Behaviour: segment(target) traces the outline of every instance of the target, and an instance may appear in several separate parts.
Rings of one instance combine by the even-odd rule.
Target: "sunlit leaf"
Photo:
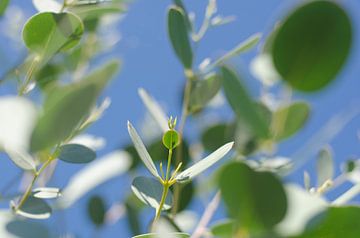
[[[266,118],[264,118],[258,109],[254,104],[255,104],[245,88],[241,83],[237,75],[234,71],[229,68],[225,66],[221,68],[223,79],[223,85],[226,97],[230,105],[238,117],[243,119],[244,122],[248,124],[252,131],[257,135],[261,137],[265,138],[269,136],[269,128],[266,121]]]
[[[32,192],[32,196],[37,198],[44,199],[50,199],[57,198],[61,196],[61,193],[59,188],[49,187],[41,187],[34,189]]]
[[[160,234],[152,233],[144,234],[132,237],[133,238],[189,238],[190,236],[189,234],[177,232],[178,233],[170,233]]]
[[[74,13],[82,19],[86,19],[87,20],[92,19],[96,19],[102,16],[109,14],[118,14],[124,12],[126,9],[118,4],[109,2],[108,3],[104,2],[106,3],[92,4],[85,5],[71,6],[69,7],[69,11],[73,12]]]
[[[34,6],[38,12],[52,12],[57,13],[61,12],[62,6],[62,5],[59,1],[53,0],[32,0]]]
[[[160,177],[158,173],[154,163],[147,150],[145,146],[135,129],[129,121],[128,124],[128,131],[132,141],[140,157],[144,164],[151,173],[153,175],[156,177]]]
[[[269,230],[278,223],[285,217],[287,208],[287,201],[285,191],[280,180],[276,176],[269,172],[256,172],[246,165],[238,162],[234,162],[229,164],[221,171],[219,183],[222,196],[227,208],[227,210],[231,217],[235,219],[235,224],[240,225],[244,229],[254,234]]]
[[[29,170],[36,171],[36,166],[35,161],[30,154],[29,155],[26,151],[14,150],[13,150],[9,148],[5,148],[5,151],[8,155],[11,160],[19,167],[24,170]]]
[[[65,50],[74,47],[79,41],[83,33],[83,25],[80,19],[75,15],[71,13],[58,13],[44,12],[35,15],[30,18],[25,25],[23,31],[23,39],[26,45],[31,51],[36,53],[40,58],[41,62],[46,62],[61,49]]]
[[[169,37],[175,52],[186,69],[191,69],[193,60],[193,55],[189,39],[187,27],[186,18],[184,13],[182,9],[178,7],[171,7],[168,12],[168,29]]]
[[[45,219],[49,218],[52,212],[52,210],[50,206],[43,200],[42,199],[31,196],[30,196],[22,206],[19,210],[16,211],[16,213],[22,216],[33,219]]]
[[[235,228],[234,230],[235,225],[234,221],[229,219],[229,220],[222,221],[218,222],[211,227],[211,232],[215,237],[222,238],[232,238],[234,234]]]
[[[281,107],[274,112],[271,124],[271,128],[274,138],[279,141],[287,138],[293,135],[302,128],[307,121],[310,113],[310,108],[308,104],[304,102],[295,102],[289,105]]]
[[[135,195],[144,203],[156,209],[158,209],[162,196],[163,191],[163,187],[162,185],[157,179],[145,177],[137,177],[133,180],[131,188]],[[172,196],[171,191],[169,191],[165,201],[165,203],[163,207],[163,210],[167,210],[171,208],[172,202]]]
[[[2,16],[5,12],[9,3],[10,0],[1,0],[0,5],[0,16]]]
[[[274,39],[272,53],[275,66],[280,74],[286,82],[296,89],[303,91],[315,91],[321,89],[332,81],[337,75],[342,68],[349,54],[352,42],[352,28],[350,19],[344,9],[336,3],[332,1],[312,1],[306,3],[298,8],[292,13],[288,17],[280,27]]]
[[[99,196],[92,196],[88,202],[88,214],[91,220],[96,226],[100,226],[104,224],[105,218],[106,209],[105,206],[103,199]]]
[[[115,151],[100,158],[93,162],[88,165],[83,169],[71,178],[67,185],[62,191],[62,196],[58,200],[55,207],[61,208],[65,208],[69,207],[73,204],[84,195],[91,190],[103,183],[113,178],[122,174],[128,170],[131,164],[131,159],[128,153],[123,151]]]
[[[319,153],[317,159],[316,169],[317,169],[317,179],[318,186],[320,186],[324,184],[327,180],[331,180],[333,178],[334,172],[334,166],[332,152],[330,148],[331,147],[324,147]]]
[[[162,140],[163,144],[167,149],[171,150],[175,148],[180,144],[181,140],[179,133],[175,130],[169,130],[163,135]]]
[[[221,159],[232,149],[234,142],[231,142],[224,145],[203,159],[193,165],[185,170],[178,174],[175,178],[178,182],[185,182],[192,179],[213,165]]]
[[[92,150],[88,148],[85,146],[78,144],[67,144],[60,147],[60,153],[58,157],[61,160],[70,163],[88,163],[92,161],[96,158],[96,153]]]

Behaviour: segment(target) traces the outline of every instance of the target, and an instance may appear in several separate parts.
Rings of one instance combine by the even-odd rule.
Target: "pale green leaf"
[[[79,144],[67,144],[65,145],[64,145],[59,148],[60,152],[58,159],[70,163],[88,163],[92,161],[96,158],[96,154],[94,151],[87,147]]]
[[[332,152],[330,147],[327,146],[320,151],[318,155],[316,163],[317,177],[317,182],[318,186],[322,186],[327,180],[332,180],[334,173],[334,165]]]
[[[151,233],[145,234],[134,236],[131,238],[190,238],[190,235],[186,233],[176,232],[172,233],[168,233],[162,234]]]
[[[40,188],[35,188],[32,192],[32,196],[37,198],[44,199],[50,199],[57,198],[61,196],[61,193],[59,188],[51,187],[38,187]]]
[[[11,160],[19,167],[24,170],[27,170],[36,171],[36,166],[35,161],[30,154],[25,151],[18,150],[14,150],[5,147],[5,151],[8,155]]]

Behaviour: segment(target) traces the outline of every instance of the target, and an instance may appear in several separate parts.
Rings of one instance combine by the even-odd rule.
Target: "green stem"
[[[168,157],[167,166],[165,181],[168,182],[170,171],[171,162],[173,150],[171,149],[169,149]]]
[[[160,218],[161,212],[165,203],[166,199],[169,189],[170,185],[167,183],[165,183],[163,187],[163,191],[160,203],[158,209],[156,211],[156,215],[154,221],[155,222]]]

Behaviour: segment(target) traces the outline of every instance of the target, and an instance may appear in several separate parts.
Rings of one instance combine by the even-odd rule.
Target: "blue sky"
[[[129,12],[117,27],[121,33],[122,39],[111,53],[110,57],[122,58],[123,62],[123,69],[103,95],[111,96],[112,104],[102,119],[90,128],[89,132],[107,138],[107,146],[100,154],[108,152],[122,145],[129,143],[129,139],[126,129],[126,121],[131,120],[136,126],[141,124],[145,109],[137,94],[137,89],[142,86],[163,104],[169,114],[176,116],[180,114],[180,106],[179,97],[181,88],[184,82],[181,65],[175,56],[168,41],[166,29],[166,14],[170,1],[160,0],[135,0],[129,7]],[[345,0],[341,1],[349,11],[354,23],[354,43],[351,57],[347,65],[341,73],[336,81],[320,93],[306,95],[299,93],[295,93],[295,97],[310,101],[312,106],[312,113],[309,122],[297,136],[279,146],[279,155],[290,156],[299,148],[332,117],[349,109],[360,106],[359,83],[360,68],[358,64],[360,60],[359,34],[360,26],[360,2],[356,0]],[[230,15],[236,15],[236,21],[227,25],[211,29],[196,49],[196,64],[200,63],[206,57],[216,58],[253,34],[259,32],[266,34],[270,31],[274,23],[282,17],[285,10],[300,1],[270,0],[250,0],[246,1],[230,0],[218,0],[218,12],[225,16]],[[69,211],[58,213],[50,221],[52,226],[57,227],[61,224],[81,237],[91,237],[94,230],[86,216],[86,197],[75,205]],[[330,144],[334,151],[337,164],[352,156],[360,156],[359,140],[360,126],[360,120],[358,116],[344,128]],[[131,180],[124,177],[119,177],[92,192],[92,194],[102,194],[106,197],[108,205],[124,197],[124,193],[129,192]],[[257,96],[259,84],[250,74],[248,70],[249,63],[258,51],[256,49],[230,61],[244,76],[246,84],[253,94]],[[71,175],[81,168],[81,166],[70,166],[60,163],[55,177],[54,184],[63,185]],[[100,232],[101,237],[127,237],[127,228],[124,220],[106,228]],[[199,22],[202,18],[207,0],[185,0],[188,10],[196,13]],[[17,170],[10,161],[1,160],[0,170],[3,177],[10,178]],[[28,16],[36,12],[27,1],[13,0],[12,4],[20,6]],[[286,180],[302,183],[302,168],[290,176]],[[0,35],[1,48],[2,52],[10,52],[5,45],[4,37]],[[226,109],[220,111],[222,118],[231,118],[230,110]],[[306,167],[312,175],[314,170],[314,161],[310,160]],[[334,198],[346,186],[329,195]],[[0,95],[8,94],[7,89],[0,89]],[[191,136],[191,126],[185,133]],[[3,33],[5,26],[1,25]]]

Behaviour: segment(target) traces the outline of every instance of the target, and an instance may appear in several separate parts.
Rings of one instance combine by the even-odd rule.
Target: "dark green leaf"
[[[192,66],[193,56],[188,34],[186,19],[185,15],[181,8],[177,7],[171,7],[168,12],[168,29],[169,37],[176,54],[186,69],[191,69]]]
[[[23,238],[46,238],[50,237],[50,235],[49,231],[46,226],[42,224],[28,221],[24,220],[15,220],[10,222],[6,225],[6,229],[16,237]]]
[[[33,219],[45,219],[49,218],[52,212],[52,210],[50,206],[43,200],[32,196],[31,195],[17,212],[17,214],[18,214],[25,217]]]
[[[88,214],[92,222],[97,226],[101,226],[104,224],[106,211],[105,205],[103,199],[99,196],[92,196],[88,202]]]
[[[130,200],[132,199],[127,199],[126,204],[125,202],[126,212],[127,216],[126,216],[129,227],[133,235],[136,235],[141,234],[141,222],[139,213],[139,209],[134,205],[134,201]],[[130,198],[132,198],[131,196]]]
[[[96,158],[96,154],[94,151],[87,147],[79,144],[67,144],[60,147],[60,153],[58,157],[61,160],[70,163],[88,163],[92,161]]]
[[[272,52],[275,66],[278,71],[285,81],[296,89],[303,91],[315,91],[324,87],[334,79],[342,68],[349,54],[352,42],[352,29],[351,22],[347,14],[338,4],[333,1],[311,1],[296,9],[285,21],[281,26],[274,40]]]
[[[271,125],[271,129],[275,140],[279,141],[287,138],[293,135],[303,127],[307,120],[309,116],[310,112],[310,108],[308,104],[304,102],[296,102],[286,106],[282,107],[276,110],[273,114]]]
[[[201,136],[201,140],[205,150],[210,151],[214,151],[226,142],[232,140],[233,136],[230,136],[235,133],[231,130],[234,129],[229,125],[223,123],[221,124],[216,124],[209,127],[203,132]]]
[[[171,150],[175,148],[179,145],[181,141],[179,133],[175,130],[168,130],[163,136],[162,140],[163,144],[167,149]]]
[[[252,233],[257,233],[269,230],[282,220],[286,214],[287,206],[287,201],[285,191],[280,181],[276,176],[269,172],[256,172],[246,165],[238,162],[230,163],[221,171],[219,185],[220,185],[221,193],[230,215],[235,220],[235,224]]]
[[[244,122],[248,124],[252,131],[258,136],[266,139],[269,135],[269,128],[267,124],[266,120],[256,106],[254,106],[254,102],[250,96],[249,96],[247,91],[238,78],[237,74],[232,70],[225,66],[221,68],[223,79],[223,85],[226,97],[230,105],[238,117],[243,119]]]

